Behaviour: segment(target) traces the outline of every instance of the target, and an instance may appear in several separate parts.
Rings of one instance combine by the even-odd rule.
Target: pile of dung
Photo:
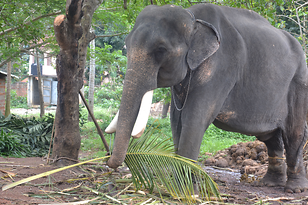
[[[213,166],[225,168],[227,167],[233,169],[237,169],[241,170],[241,173],[262,175],[265,174],[268,160],[267,150],[266,146],[262,141],[256,140],[257,141],[243,143],[243,142],[234,145],[224,150],[218,151],[216,155],[209,158],[203,163],[208,166]]]

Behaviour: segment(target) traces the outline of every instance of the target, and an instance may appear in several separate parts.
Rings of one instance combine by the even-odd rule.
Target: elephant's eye
[[[159,47],[155,50],[154,54],[156,62],[157,60],[159,63],[167,52],[167,49],[164,47]]]

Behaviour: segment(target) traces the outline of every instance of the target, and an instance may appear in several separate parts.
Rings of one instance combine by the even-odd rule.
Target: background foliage
[[[160,5],[173,4],[186,8],[205,1],[171,0],[129,0],[125,1],[121,0],[109,1],[111,0],[105,0],[94,14],[92,25],[95,31],[96,37],[95,41],[96,45],[95,54],[96,64],[95,87],[95,104],[96,114],[103,119],[105,115],[101,114],[108,110],[108,120],[110,120],[111,114],[119,107],[126,66],[126,60],[125,37],[132,29],[136,18],[141,10],[146,6],[152,4]],[[38,0],[34,1],[26,0],[2,0],[0,4],[0,69],[6,72],[6,64],[10,59],[13,63],[13,69],[12,74],[17,75],[21,81],[26,76],[28,67],[28,56],[32,51],[32,49],[37,47],[41,52],[48,51],[53,57],[57,54],[59,49],[54,39],[53,22],[56,15],[65,13],[65,1],[55,0]],[[298,39],[307,54],[307,47],[308,3],[303,0],[208,0],[207,2],[216,4],[253,10],[266,18],[274,26],[285,30],[289,32]],[[170,101],[170,88],[164,89],[156,89],[154,95],[154,102],[164,100],[166,102]],[[25,98],[19,98],[12,91],[12,107],[26,107]],[[16,136],[8,131],[2,132],[2,142],[9,137],[5,136]],[[163,123],[162,129],[168,134],[167,124]],[[88,64],[85,70],[86,81],[88,77]],[[88,126],[85,118],[81,117],[85,126]],[[12,137],[13,142],[19,142],[19,139]],[[101,83],[108,78],[109,83]],[[88,49],[88,58],[90,58],[90,49]],[[215,132],[215,135],[221,136],[221,133]],[[89,89],[86,86],[85,93]],[[104,120],[103,125],[108,123]]]
[[[13,67],[12,74],[19,76],[26,74],[26,70],[28,67],[27,62],[28,58],[26,54],[32,53],[31,48],[37,47],[44,50],[48,50],[52,53],[58,53],[58,47],[55,40],[53,32],[53,21],[55,16],[61,13],[64,13],[65,7],[65,1],[57,0],[37,0],[33,1],[27,0],[4,0],[0,2],[0,69],[2,66],[2,70],[6,70],[6,63],[10,60],[14,62]]]
[[[99,62],[97,68],[96,82],[101,82],[105,77],[110,77],[112,82],[122,85],[125,72],[126,58],[126,51],[124,45],[124,38],[132,28],[135,20],[140,11],[146,6],[150,4],[162,5],[169,4],[174,4],[186,8],[203,1],[194,1],[192,4],[191,1],[179,1],[175,0],[171,1],[154,1],[135,1],[127,1],[126,7],[122,1],[113,1],[115,2],[106,1],[102,4],[100,9],[96,12],[95,17],[97,17],[94,24],[96,28],[95,32],[101,35],[113,33],[115,34],[124,33],[122,36],[118,36],[99,38],[96,39],[96,45],[98,45],[96,52],[96,58]],[[214,3],[218,5],[222,5],[252,10],[258,13],[267,19],[274,26],[288,31],[300,41],[304,50],[307,49],[307,16],[308,12],[307,7],[307,2],[303,1],[269,0],[214,0],[206,2]],[[154,102],[165,100],[166,102],[170,101],[170,89],[156,89],[154,96]],[[115,50],[118,50],[117,57],[115,57]],[[124,57],[119,58],[120,54]],[[113,22],[110,21],[112,18]]]
[[[126,64],[126,50],[124,44],[125,37],[132,29],[136,18],[142,9],[146,6],[152,4],[158,5],[173,4],[186,8],[199,3],[209,2],[215,4],[254,10],[255,11],[269,20],[273,26],[287,30],[299,40],[306,51],[307,49],[307,25],[308,17],[307,2],[303,0],[216,0],[201,1],[199,0],[194,1],[172,0],[129,0],[125,1],[121,0],[109,1],[111,0],[105,0],[94,14],[92,25],[95,31],[96,37],[96,49],[95,53],[96,63],[96,85],[100,85],[103,80],[108,77],[110,81],[121,85],[124,79]],[[58,47],[55,41],[53,27],[53,19],[59,14],[64,13],[65,7],[65,1],[55,0],[40,0],[32,1],[26,0],[16,1],[5,0],[0,2],[0,41],[0,69],[6,71],[6,64],[9,60],[13,60],[13,67],[12,74],[19,76],[21,80],[26,76],[28,65],[28,55],[32,52],[32,48],[39,48],[40,52],[48,51],[50,55],[55,56],[58,52]],[[168,91],[163,92],[159,91],[156,98],[160,100],[168,97]],[[85,69],[85,75],[88,79],[88,68]]]

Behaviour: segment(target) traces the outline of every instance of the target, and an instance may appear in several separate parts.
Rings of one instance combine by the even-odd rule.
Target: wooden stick
[[[47,157],[47,164],[49,164],[50,159],[50,155],[52,147],[53,138],[54,134],[55,124],[56,115],[55,113],[53,124],[51,136],[49,149]]]
[[[100,134],[101,140],[102,140],[105,147],[108,155],[110,154],[109,146],[108,145],[106,141],[102,131],[97,122],[94,116],[94,115],[90,109],[90,108],[87,102],[86,101],[86,100],[81,91],[79,91],[79,93],[89,113],[98,131],[99,136]]]

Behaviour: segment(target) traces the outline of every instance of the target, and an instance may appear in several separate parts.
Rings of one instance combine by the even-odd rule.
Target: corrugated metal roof
[[[0,74],[3,75],[7,76],[7,73],[2,71],[0,71]],[[11,77],[19,79],[19,77],[11,74]]]

